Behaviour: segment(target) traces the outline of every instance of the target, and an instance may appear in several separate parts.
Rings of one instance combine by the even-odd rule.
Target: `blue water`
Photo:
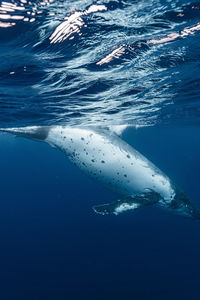
[[[40,1],[15,1],[0,2],[0,128],[34,125],[106,126],[113,125],[131,125],[122,133],[122,138],[152,161],[182,188],[192,203],[200,209],[199,188],[200,154],[200,105],[199,101],[200,85],[199,59],[200,55],[199,37],[200,29],[200,2],[155,0],[147,1],[118,0],[114,1]],[[102,216],[94,213],[91,206],[116,200],[115,195],[105,187],[90,179],[69,161],[63,153],[45,144],[0,133],[0,299],[38,299],[105,300],[109,299],[165,300],[172,299],[199,300],[200,266],[200,222],[187,219],[150,206],[116,216]]]

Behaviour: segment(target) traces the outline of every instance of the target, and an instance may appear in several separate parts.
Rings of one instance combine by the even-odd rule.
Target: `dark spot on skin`
[[[133,163],[130,164],[133,165]]]
[[[117,172],[117,175],[119,175],[119,172]]]
[[[94,164],[95,160],[94,159],[91,160]]]
[[[126,155],[128,156],[126,157],[130,159],[130,155]]]
[[[103,161],[102,159],[101,163],[105,163],[104,159]]]
[[[66,136],[64,136],[64,139],[66,139]]]
[[[82,164],[85,166],[87,165],[83,162]]]
[[[86,155],[88,155],[88,152],[86,152]]]
[[[124,177],[127,177],[127,174],[124,174]]]
[[[82,136],[81,139],[82,140],[84,141],[84,138]]]

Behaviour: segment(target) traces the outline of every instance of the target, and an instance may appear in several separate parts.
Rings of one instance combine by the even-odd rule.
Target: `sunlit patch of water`
[[[0,27],[5,28],[15,26],[16,24],[17,21],[21,21],[33,23],[36,19],[36,16],[42,13],[42,8],[50,4],[54,0],[47,0],[39,2],[33,3],[29,1],[25,0],[21,0],[16,2],[10,2],[2,1],[0,5]],[[16,21],[16,22],[12,22],[13,20]]]
[[[173,110],[181,114],[194,102],[194,95],[198,95],[199,91],[196,83],[200,81],[198,73],[199,49],[198,39],[200,26],[200,6],[197,2],[189,4],[183,1],[171,1],[153,0],[149,2],[145,1],[108,1],[94,3],[78,0],[72,2],[66,1],[41,1],[31,2],[26,0],[1,2],[0,7],[0,33],[2,40],[0,47],[1,54],[0,61],[0,100],[1,122],[21,123],[20,125],[67,123],[74,124],[93,124],[106,125],[121,124],[150,125],[163,122],[163,111],[168,111],[166,119],[171,122],[175,119]],[[184,93],[184,86],[189,86],[193,93]],[[179,109],[180,97],[184,102],[184,108]],[[195,109],[195,119],[199,110]]]

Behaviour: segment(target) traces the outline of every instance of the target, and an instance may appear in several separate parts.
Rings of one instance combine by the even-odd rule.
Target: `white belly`
[[[48,142],[62,149],[76,165],[91,177],[105,184],[118,193],[125,196],[143,193],[147,190],[152,190],[158,193],[166,200],[170,201],[174,195],[174,191],[168,178],[157,168],[153,164],[131,147],[119,138],[108,133],[95,131],[89,129],[85,129],[65,127],[66,128],[56,127],[51,129],[48,138]]]

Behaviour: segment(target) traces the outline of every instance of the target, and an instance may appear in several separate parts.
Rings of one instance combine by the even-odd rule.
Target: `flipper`
[[[153,191],[151,191],[140,195],[132,196],[121,199],[111,203],[95,206],[94,205],[93,209],[96,213],[104,215],[107,214],[113,214],[117,215],[122,212],[130,210],[134,210],[139,208],[143,206],[153,205],[157,203],[161,198],[161,196],[157,193]]]

